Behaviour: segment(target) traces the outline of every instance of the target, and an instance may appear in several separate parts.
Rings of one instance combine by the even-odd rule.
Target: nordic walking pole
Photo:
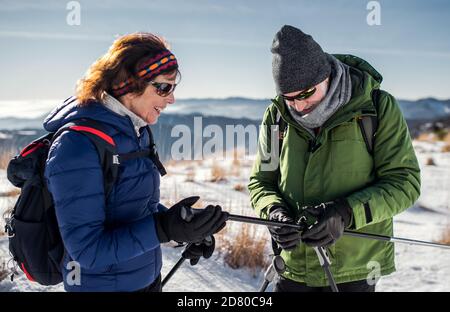
[[[439,243],[404,238],[387,236],[375,234],[363,233],[345,230],[344,235],[363,238],[378,240],[396,243],[401,243],[415,245],[419,245],[439,248],[450,249],[450,245]],[[249,223],[262,225],[269,226],[284,226],[291,227],[295,228],[299,230],[303,230],[305,226],[298,224],[294,224],[286,223],[278,221],[274,221],[251,217],[229,214],[228,216],[228,220],[233,221]]]
[[[162,287],[166,286],[165,285],[170,279],[178,269],[179,269],[186,259],[182,255],[180,258],[174,266],[164,278],[162,281]],[[185,205],[181,211],[181,218],[187,222],[190,222],[194,216],[192,211],[189,207],[185,207]],[[203,240],[207,243],[212,243],[212,238],[209,236]],[[186,250],[191,247],[193,243],[190,243],[186,245],[185,250]]]
[[[331,288],[333,292],[339,292],[338,288],[335,281],[330,269],[331,262],[328,256],[326,249],[323,247],[316,247],[312,248],[314,249],[318,257],[320,265],[324,270],[326,274]]]
[[[165,285],[184,262],[187,259],[182,256],[177,262],[174,266],[164,278],[162,281],[162,287],[166,286]],[[181,218],[187,222],[191,221],[193,217],[193,213],[192,210],[187,207],[182,207],[181,212]],[[193,243],[189,243],[186,247],[185,250],[189,248],[192,244]]]
[[[378,240],[391,242],[396,243],[402,243],[414,245],[420,245],[425,246],[442,248],[446,249],[450,249],[450,245],[446,245],[446,244],[423,241],[411,239],[402,238],[386,236],[377,234],[372,234],[355,232],[346,230],[345,232],[344,230],[344,235],[356,237],[374,239]]]
[[[264,275],[264,281],[259,290],[259,292],[265,292],[268,286],[273,280],[274,279],[276,274],[280,274],[284,273],[285,269],[286,269],[284,260],[283,259],[280,255],[275,255],[273,258],[271,263],[266,271]]]
[[[181,257],[174,266],[164,278],[162,281],[162,287],[164,287],[167,282],[168,282],[175,272],[176,272],[186,259],[187,258]],[[190,247],[190,244],[188,244],[186,248]]]

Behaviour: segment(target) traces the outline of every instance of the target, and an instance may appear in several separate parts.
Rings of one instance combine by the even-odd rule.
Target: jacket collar
[[[134,127],[134,129],[138,137],[140,134],[139,129],[148,125],[144,120],[130,110],[118,100],[114,97],[105,92],[104,91],[103,98],[103,102],[106,107],[112,111],[122,116],[126,116],[130,117]]]

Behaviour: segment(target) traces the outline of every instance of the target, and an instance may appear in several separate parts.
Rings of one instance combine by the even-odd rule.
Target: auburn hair
[[[135,75],[140,63],[144,58],[154,56],[164,50],[169,49],[169,46],[164,38],[147,32],[139,32],[121,36],[115,40],[107,52],[93,63],[88,70],[83,78],[78,80],[76,88],[76,96],[80,106],[86,105],[93,101],[101,102],[104,92],[110,93],[114,86],[129,79],[133,81],[130,92],[140,95],[145,91],[147,84],[144,80]]]

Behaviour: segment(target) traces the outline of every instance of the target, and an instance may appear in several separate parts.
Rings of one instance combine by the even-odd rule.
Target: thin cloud
[[[115,36],[109,35],[97,35],[79,34],[57,33],[49,33],[21,31],[0,31],[0,38],[14,38],[33,39],[37,39],[60,40],[65,40],[88,41],[104,41],[109,42],[116,37]]]
[[[450,58],[450,51],[429,51],[413,50],[407,49],[403,50],[399,49],[389,49],[367,48],[349,48],[343,47],[338,49],[334,48],[331,50],[338,51],[343,51],[346,53],[355,53],[374,54],[382,55],[405,56],[428,57],[435,57]]]
[[[247,41],[231,40],[216,38],[218,39],[210,38],[168,38],[169,41],[174,43],[195,44],[199,44],[219,46],[223,46],[246,47],[258,47],[267,48],[267,44],[257,42]]]

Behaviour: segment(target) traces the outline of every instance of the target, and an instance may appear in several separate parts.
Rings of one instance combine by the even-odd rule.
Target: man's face
[[[325,96],[328,88],[329,77],[325,79],[325,80],[313,87],[293,92],[282,95],[288,98],[294,98],[298,96],[303,93],[308,93],[308,90],[315,88],[315,92],[310,96],[304,99],[288,99],[284,98],[286,104],[290,106],[303,115],[306,115],[310,113],[318,106]]]

